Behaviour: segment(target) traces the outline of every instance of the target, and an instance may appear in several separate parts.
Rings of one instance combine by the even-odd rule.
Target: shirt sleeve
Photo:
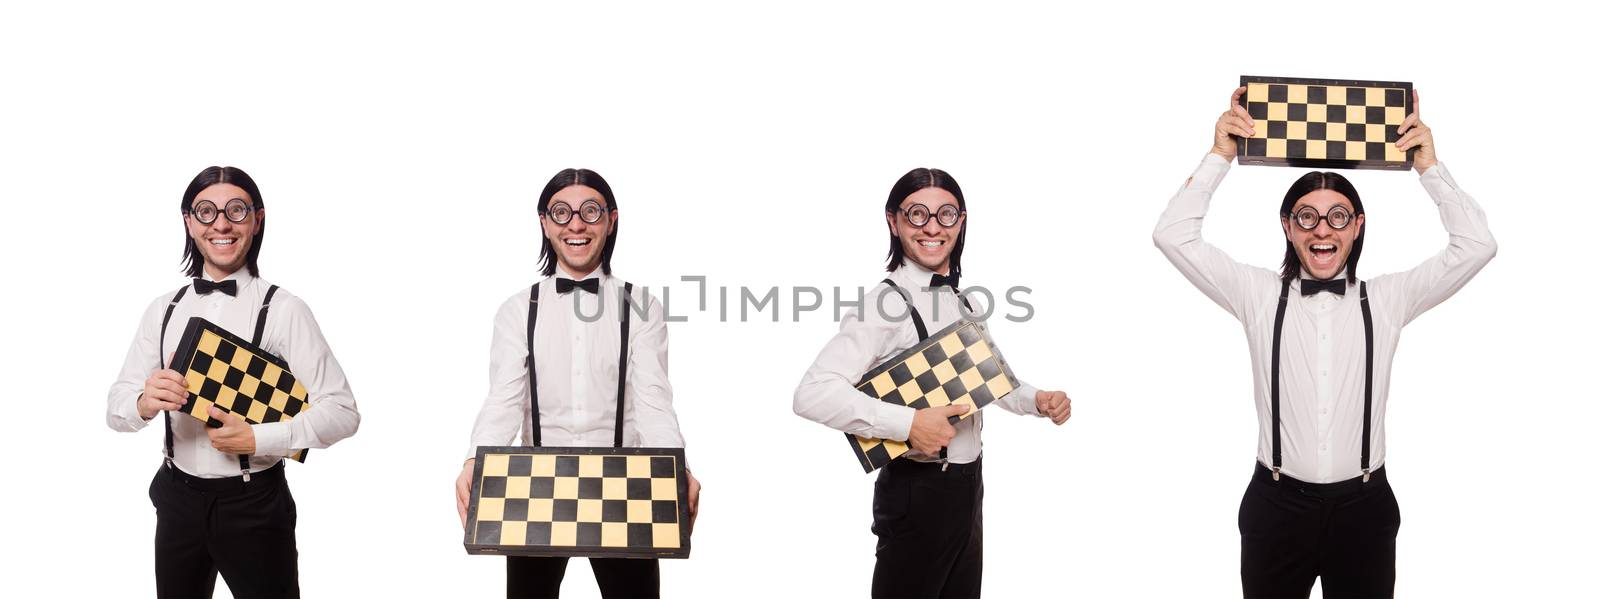
[[[528,397],[528,372],[526,359],[530,355],[526,327],[530,291],[516,294],[502,304],[494,319],[490,351],[489,388],[474,425],[467,457],[474,457],[478,446],[510,446],[527,417],[524,398]]]
[[[1270,270],[1238,263],[1220,249],[1206,242],[1202,236],[1202,226],[1212,195],[1231,165],[1229,161],[1209,152],[1193,175],[1170,201],[1160,218],[1153,235],[1155,244],[1174,266],[1197,288],[1219,305],[1243,321],[1252,313],[1264,285],[1269,289],[1276,285],[1277,275]]]
[[[251,425],[257,441],[256,455],[286,456],[302,449],[322,449],[353,435],[359,427],[360,417],[354,396],[342,368],[330,349],[310,309],[297,297],[280,291],[280,296],[270,308],[268,326],[276,331],[268,339],[281,340],[281,355],[288,363],[290,369],[305,387],[308,394],[308,407],[291,421]]]
[[[1023,381],[1019,380],[1018,386],[1005,396],[996,400],[995,404],[1005,410],[1016,414],[1028,416],[1044,416],[1038,410],[1036,397],[1040,390]]]
[[[631,314],[629,361],[626,392],[628,403],[632,407],[635,426],[644,447],[684,447],[684,441],[673,405],[673,391],[668,376],[668,337],[663,306],[653,295],[645,293],[646,310],[643,319],[636,313]]]
[[[841,321],[839,331],[824,347],[802,378],[794,393],[793,408],[797,415],[841,431],[865,437],[903,441],[908,438],[915,409],[883,402],[855,389],[854,385],[896,342],[905,324],[901,321],[892,321],[868,304],[848,310]],[[889,292],[886,285],[880,285],[863,300],[882,303],[882,295]]]
[[[143,429],[149,422],[142,418],[137,412],[137,402],[144,388],[145,381],[166,362],[166,358],[159,355],[160,320],[171,297],[155,299],[146,309],[127,352],[123,367],[108,393],[106,419],[110,429],[122,432],[135,432]]]
[[[1442,225],[1449,236],[1447,245],[1441,252],[1410,270],[1381,276],[1372,280],[1375,299],[1389,305],[1403,325],[1452,296],[1481,270],[1497,254],[1497,243],[1488,228],[1484,211],[1468,194],[1460,189],[1444,165],[1440,163],[1430,168],[1419,177],[1420,182],[1438,208]]]

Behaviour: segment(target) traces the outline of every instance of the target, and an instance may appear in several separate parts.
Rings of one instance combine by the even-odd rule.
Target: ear
[[[896,214],[888,212],[885,212],[885,218],[891,237],[898,238],[896,223]]]
[[[1280,217],[1281,224],[1286,239],[1288,239],[1290,235],[1290,223],[1288,217]]]
[[[1355,221],[1355,227],[1354,234],[1355,238],[1359,238],[1361,236],[1364,225],[1364,214],[1357,214]]]
[[[266,214],[266,208],[259,208],[255,210],[256,214],[255,224],[253,226],[254,230],[252,231],[251,236],[259,235],[265,222]]]
[[[609,212],[609,216],[610,228],[612,232],[614,232],[619,221],[620,214],[620,210],[613,210]]]

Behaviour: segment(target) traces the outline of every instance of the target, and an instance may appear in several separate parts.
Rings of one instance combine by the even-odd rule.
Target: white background
[[[1085,8],[812,2],[787,8],[679,3],[554,7],[185,3],[11,4],[0,14],[0,242],[4,258],[2,367],[12,414],[3,428],[5,595],[137,596],[151,591],[154,514],[144,490],[159,461],[160,426],[120,435],[103,426],[104,399],[145,305],[181,285],[179,194],[202,166],[240,165],[259,181],[270,218],[261,271],[309,302],[352,382],[364,420],[359,434],[289,470],[298,504],[302,583],[306,596],[491,596],[503,591],[502,559],[465,555],[451,489],[485,388],[491,318],[500,301],[535,278],[535,195],[561,167],[593,167],[611,180],[623,215],[616,273],[641,285],[673,286],[672,371],[678,410],[705,493],[691,560],[662,563],[666,596],[866,596],[872,565],[870,485],[837,433],[791,414],[792,387],[835,327],[826,311],[780,322],[726,323],[696,309],[682,275],[706,275],[714,286],[867,286],[880,278],[886,239],[880,209],[891,183],[911,166],[943,167],[962,182],[971,210],[965,285],[1032,287],[1036,318],[1026,325],[997,320],[993,331],[1023,379],[1073,395],[1076,416],[1062,428],[997,412],[987,419],[986,590],[990,596],[1232,596],[1238,593],[1237,507],[1255,455],[1255,417],[1240,325],[1187,284],[1149,241],[1157,215],[1209,146],[1211,126],[1241,74],[1415,81],[1442,160],[1486,210],[1501,253],[1464,291],[1407,327],[1390,392],[1390,469],[1403,514],[1396,583],[1401,596],[1555,596],[1593,593],[1585,572],[1595,563],[1593,335],[1595,78],[1592,21],[1526,1],[1479,13],[1447,5],[1096,4]],[[1436,211],[1411,173],[1350,172],[1369,209],[1364,276],[1410,268],[1445,246]],[[1298,169],[1235,167],[1215,200],[1206,236],[1244,262],[1275,267],[1283,247],[1273,211]],[[568,573],[569,597],[597,595],[581,560]]]

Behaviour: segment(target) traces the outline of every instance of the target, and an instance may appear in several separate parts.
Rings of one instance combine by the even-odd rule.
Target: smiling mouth
[[[944,245],[944,241],[940,240],[921,240],[917,243],[922,247],[932,249],[941,247]]]
[[[580,247],[587,246],[590,242],[590,240],[586,238],[569,238],[563,240],[564,244],[570,247]]]
[[[1331,261],[1336,252],[1336,245],[1325,243],[1316,243],[1308,246],[1312,258],[1318,261],[1323,262]]]
[[[215,238],[208,240],[212,246],[225,247],[233,245],[237,240],[233,238]]]

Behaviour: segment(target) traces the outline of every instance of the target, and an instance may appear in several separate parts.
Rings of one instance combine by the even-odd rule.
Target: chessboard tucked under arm
[[[681,448],[484,447],[477,449],[464,543],[469,554],[587,557],[660,558],[688,558],[690,543],[684,452]]]
[[[236,336],[214,323],[199,317],[191,317],[174,354],[172,366],[185,379],[187,389],[192,395],[191,401],[180,410],[214,428],[223,423],[209,416],[209,408],[216,407],[223,411],[239,415],[249,424],[259,424],[290,421],[310,407],[306,389],[289,370],[287,362]],[[287,457],[304,463],[308,450],[302,449]]]
[[[950,418],[952,424],[975,413],[980,409],[1015,390],[1020,384],[981,323],[961,319],[866,373],[856,386],[858,390],[882,401],[918,409],[951,405],[966,405],[971,409],[963,416]],[[870,473],[911,450],[907,442],[863,437],[846,433],[846,437],[864,470]]]
[[[1240,83],[1247,91],[1239,100],[1255,121],[1253,137],[1236,139],[1239,164],[1301,167],[1406,170],[1411,169],[1414,150],[1403,152],[1395,147],[1401,123],[1413,110],[1412,83],[1275,77],[1241,76]]]

